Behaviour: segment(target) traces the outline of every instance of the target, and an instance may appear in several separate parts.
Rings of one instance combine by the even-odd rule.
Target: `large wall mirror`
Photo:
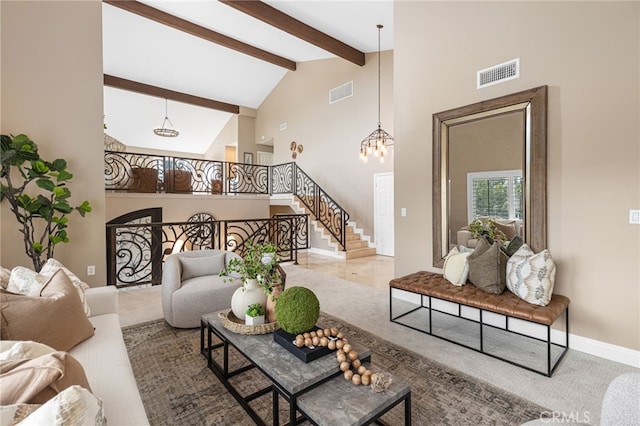
[[[451,248],[459,244],[459,231],[469,224],[475,217],[497,217],[517,223],[518,232],[529,246],[536,252],[546,249],[546,155],[547,121],[547,85],[442,112],[433,115],[433,242],[434,266],[442,267],[444,258]]]

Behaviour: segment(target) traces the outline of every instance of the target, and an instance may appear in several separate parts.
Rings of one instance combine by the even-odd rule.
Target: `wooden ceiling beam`
[[[273,26],[294,36],[332,53],[349,61],[360,66],[365,65],[365,54],[341,41],[334,38],[294,18],[259,0],[219,0],[219,1],[255,18]]]
[[[141,3],[137,1],[125,0],[103,0],[104,3],[111,5],[154,21],[228,48],[284,68],[294,71],[296,70],[296,62],[290,60],[250,45],[209,29]]]
[[[198,106],[226,112],[234,114],[239,114],[240,106],[211,99],[196,96],[154,86],[106,74],[104,74],[104,85],[134,92],[167,99]]]

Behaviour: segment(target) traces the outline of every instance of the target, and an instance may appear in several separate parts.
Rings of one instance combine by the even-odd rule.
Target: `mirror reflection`
[[[433,228],[434,266],[442,267],[443,259],[452,247],[459,245],[473,248],[476,242],[470,225],[476,220],[490,218],[495,222],[501,238],[509,240],[518,234],[535,252],[546,248],[546,102],[547,86],[536,88],[438,113],[433,116],[434,143],[433,160]]]

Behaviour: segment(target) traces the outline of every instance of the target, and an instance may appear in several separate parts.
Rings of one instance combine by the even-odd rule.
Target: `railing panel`
[[[107,252],[112,253],[112,257],[107,259],[108,268],[116,272],[109,277],[107,284],[123,287],[146,284],[156,285],[161,283],[161,273],[162,261],[170,254],[187,250],[218,249],[233,251],[242,256],[246,250],[246,241],[251,240],[257,243],[271,242],[278,247],[278,254],[282,261],[297,260],[297,250],[309,248],[308,239],[308,215],[287,215],[264,219],[221,221],[214,220],[194,221],[171,223],[150,222],[146,220],[138,220],[123,224],[107,224],[107,233],[115,237],[108,239],[113,246],[108,248]]]
[[[271,189],[271,194],[289,194],[294,193],[294,163],[287,163],[280,165],[272,166],[271,169],[272,182]]]
[[[107,151],[105,154],[105,189],[112,190],[124,190],[134,192],[155,192],[161,190],[164,177],[164,157],[131,153],[113,152]]]
[[[294,193],[303,204],[306,207],[317,217],[316,195],[317,187],[316,183],[300,168],[296,167],[295,172],[296,178],[295,183],[296,184]]]

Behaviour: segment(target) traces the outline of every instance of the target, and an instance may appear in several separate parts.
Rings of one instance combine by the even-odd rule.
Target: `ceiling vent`
[[[519,58],[517,58],[489,68],[481,70],[477,72],[477,87],[478,89],[510,80],[518,78],[520,69]]]
[[[329,105],[339,101],[352,96],[353,94],[353,81],[344,84],[329,91]]]

